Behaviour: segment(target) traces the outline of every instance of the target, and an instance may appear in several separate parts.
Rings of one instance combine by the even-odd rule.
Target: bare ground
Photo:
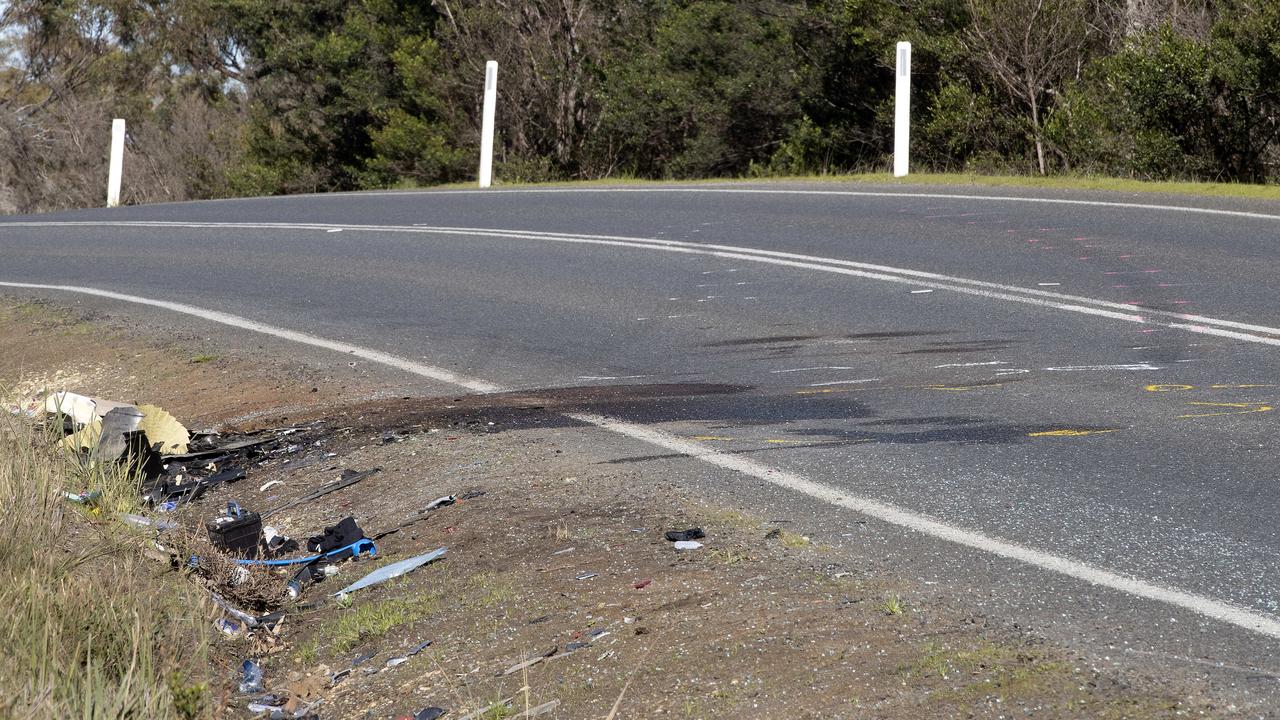
[[[197,338],[161,338],[104,317],[85,317],[55,306],[0,300],[0,384],[29,395],[45,387],[161,404],[193,428],[223,426],[241,431],[304,423],[294,450],[268,454],[243,480],[215,491],[178,517],[194,528],[230,499],[262,511],[306,494],[346,470],[382,469],[359,484],[275,515],[268,523],[300,541],[351,514],[368,534],[397,526],[443,494],[485,493],[431,513],[422,521],[380,540],[378,558],[350,563],[290,605],[276,635],[217,639],[211,709],[216,717],[252,717],[235,687],[242,658],[260,658],[269,691],[351,669],[338,683],[317,682],[321,718],[393,718],[438,705],[453,719],[488,708],[487,718],[514,717],[541,705],[547,718],[734,717],[792,718],[1049,717],[1149,718],[1232,715],[1208,685],[1160,679],[1095,663],[934,596],[902,578],[887,576],[789,530],[788,524],[709,504],[640,465],[601,465],[566,450],[586,431],[554,414],[557,405],[599,390],[497,397],[376,399],[385,389],[370,381],[212,347]],[[445,559],[337,602],[327,596],[373,568],[445,546]],[[708,534],[702,549],[678,553],[662,532],[698,526]],[[387,661],[428,639],[432,646],[392,668]],[[253,586],[280,587],[284,577],[255,578]]]

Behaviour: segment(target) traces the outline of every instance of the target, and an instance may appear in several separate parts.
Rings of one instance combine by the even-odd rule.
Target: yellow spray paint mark
[[[1173,384],[1154,384],[1145,386],[1145,390],[1149,392],[1166,392],[1192,390],[1195,387],[1191,385]]]
[[[767,439],[766,442],[776,444],[803,444],[811,441],[805,440],[783,439]]]
[[[1216,384],[1209,386],[1213,389],[1231,389],[1254,388],[1267,388],[1276,387],[1276,385],[1270,384]]]
[[[1059,430],[1045,431],[1029,433],[1027,437],[1075,437],[1116,432],[1116,429],[1088,430],[1064,429]]]
[[[703,435],[697,435],[690,438],[691,439],[699,441],[731,441],[735,438],[725,436]]]
[[[1273,407],[1260,403],[1253,402],[1237,403],[1192,402],[1191,405],[1211,407],[1233,408],[1225,411],[1179,415],[1178,419],[1186,419],[1240,414],[1261,413],[1272,411]]]

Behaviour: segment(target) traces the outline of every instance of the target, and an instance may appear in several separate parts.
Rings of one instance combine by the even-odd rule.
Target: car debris
[[[417,655],[432,644],[432,640],[426,640],[409,650],[405,655],[388,659],[385,666],[389,668],[395,667],[406,662],[412,657]]]
[[[347,516],[334,525],[326,527],[321,534],[308,539],[306,545],[309,551],[324,554],[338,548],[348,546],[365,538],[365,534],[356,522],[353,516]]]
[[[262,519],[258,513],[244,510],[234,501],[227,502],[226,513],[206,522],[206,528],[209,539],[214,546],[226,552],[241,553],[257,555],[262,543]]]
[[[373,469],[361,472],[346,469],[336,482],[322,487],[315,491],[263,513],[263,517],[267,518],[280,512],[304,503],[310,502],[324,496],[355,484],[368,477],[380,472],[381,468],[373,468]]]
[[[246,658],[242,663],[241,667],[242,679],[238,686],[238,691],[243,694],[249,694],[263,691],[263,669],[254,661]]]
[[[344,596],[357,590],[381,583],[408,573],[443,556],[447,551],[447,547],[441,547],[431,552],[403,560],[373,571],[354,583],[334,593],[334,597]]]

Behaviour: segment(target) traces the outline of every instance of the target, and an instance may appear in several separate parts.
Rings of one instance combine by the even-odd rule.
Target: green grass
[[[906,609],[905,605],[901,600],[898,595],[892,594],[887,597],[883,603],[879,606],[879,610],[885,614],[891,616],[898,616],[903,615]]]
[[[218,359],[218,355],[208,354],[200,354],[194,356],[190,359],[190,363],[195,364],[200,364],[212,362]]]
[[[711,178],[675,181],[665,180],[645,180],[625,177],[580,181],[562,181],[542,183],[503,183],[495,181],[495,186],[510,187],[570,187],[657,186],[676,183],[684,185],[735,184],[753,184],[787,182],[806,182],[913,186],[926,185],[1006,187],[1103,191],[1122,193],[1149,193],[1280,201],[1280,185],[1175,181],[1158,181],[1079,175],[1054,175],[1043,177],[1028,175],[984,175],[968,173],[913,173],[904,178],[895,178],[889,173],[857,173],[755,178]],[[431,189],[474,189],[475,183],[454,183],[436,187]]]
[[[335,652],[345,652],[358,646],[370,639],[381,637],[394,628],[412,623],[430,616],[438,610],[441,596],[437,593],[404,598],[397,598],[357,605],[340,615],[327,634]]]
[[[50,437],[26,421],[0,414],[0,514],[6,526],[0,537],[0,601],[7,618],[0,626],[0,647],[4,648],[0,671],[0,717],[49,718],[188,718],[205,712],[208,665],[205,599],[175,574],[165,573],[139,553],[141,538],[117,523],[101,521],[116,511],[137,509],[137,481],[112,466],[87,470],[54,448]],[[102,501],[88,508],[66,503],[60,491],[102,490]]]

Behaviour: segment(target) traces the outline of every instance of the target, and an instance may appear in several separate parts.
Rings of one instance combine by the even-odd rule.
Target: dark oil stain
[[[849,339],[866,339],[870,340],[900,338],[933,336],[949,334],[947,331],[885,331],[883,332],[868,332],[845,335],[844,338]]]
[[[812,335],[780,335],[750,338],[744,338],[706,343],[703,347],[732,347],[781,343],[791,343],[816,339],[822,336]]]

